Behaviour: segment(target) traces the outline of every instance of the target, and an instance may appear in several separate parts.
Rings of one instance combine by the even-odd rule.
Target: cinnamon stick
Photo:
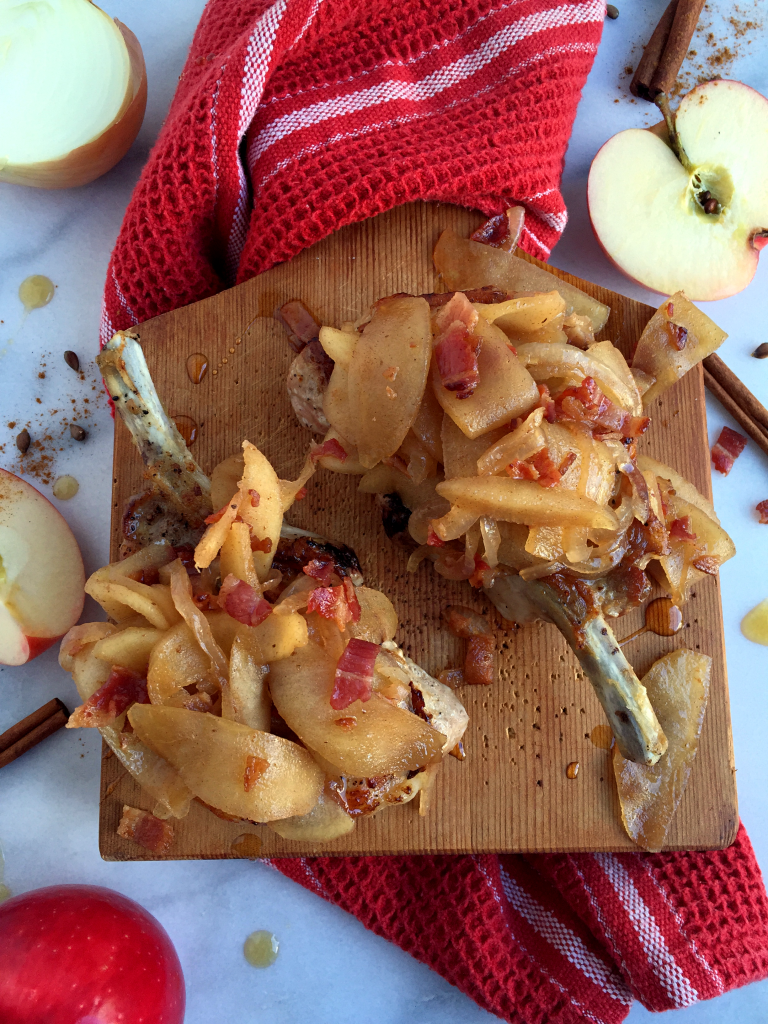
[[[630,86],[631,92],[640,98],[653,102],[662,93],[669,95],[674,85],[681,66],[689,47],[704,4],[704,0],[672,0],[664,12],[646,47]]]
[[[66,725],[70,713],[61,700],[55,698],[0,735],[0,768],[6,766],[47,737]]]
[[[762,428],[764,433],[768,433],[768,411],[746,386],[720,358],[714,353],[703,360],[704,368],[758,426]]]
[[[630,91],[635,96],[652,102],[655,97],[650,92],[651,85],[658,65],[667,43],[679,0],[671,0],[658,23],[644,51],[630,84]]]
[[[752,419],[729,393],[712,375],[705,367],[704,372],[704,384],[710,392],[723,406],[744,431],[768,457],[768,431],[764,432],[759,424]]]

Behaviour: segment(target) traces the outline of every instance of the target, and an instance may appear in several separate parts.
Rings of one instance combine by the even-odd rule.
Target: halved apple
[[[640,283],[666,295],[682,289],[691,300],[713,300],[733,295],[747,286],[755,273],[760,251],[768,240],[768,178],[764,170],[768,159],[768,99],[740,82],[717,80],[698,86],[684,97],[676,113],[676,128],[688,167],[682,164],[665,140],[653,131],[632,129],[617,134],[604,145],[592,162],[588,185],[588,206],[593,229],[606,254],[623,272]]]
[[[83,608],[85,579],[82,558],[75,538],[63,517],[45,497],[27,482],[0,468],[0,664],[15,665],[24,664],[54,644],[77,622]]]

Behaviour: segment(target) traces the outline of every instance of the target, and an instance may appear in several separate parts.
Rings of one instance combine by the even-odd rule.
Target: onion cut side
[[[89,183],[110,170],[127,152],[142,125],[147,100],[147,77],[141,46],[132,32],[88,0],[52,0],[31,12],[27,4],[12,0],[0,8],[0,48],[5,50],[0,67],[0,181],[50,189],[74,187]]]

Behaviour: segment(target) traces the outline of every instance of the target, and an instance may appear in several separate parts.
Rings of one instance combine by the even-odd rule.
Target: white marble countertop
[[[140,901],[162,921],[177,947],[187,979],[187,1024],[235,1018],[290,1024],[311,1018],[317,1024],[472,1024],[495,1020],[430,970],[366,930],[355,919],[260,864],[245,862],[103,863],[98,855],[97,832],[100,741],[97,734],[61,732],[2,771],[0,782],[0,836],[6,857],[6,880],[13,893],[61,881],[109,885]],[[158,4],[143,0],[105,0],[104,6],[133,29],[143,45],[149,74],[149,110],[138,141],[118,168],[90,186],[67,193],[0,186],[0,467],[17,469],[14,435],[29,421],[31,433],[61,435],[52,475],[70,472],[80,481],[80,493],[70,502],[56,502],[77,536],[89,572],[107,560],[113,426],[92,360],[96,350],[102,288],[109,254],[132,190],[167,109],[204,0]],[[754,504],[768,497],[768,461],[750,444],[727,479],[714,475],[715,504],[740,553],[722,571],[726,639],[741,813],[764,869],[768,864],[768,824],[764,812],[764,758],[768,695],[765,650],[744,640],[738,627],[742,616],[768,594],[764,568],[768,558],[768,528],[758,525]],[[588,224],[585,191],[589,163],[601,144],[619,129],[653,123],[653,108],[630,99],[623,69],[637,59],[636,41],[646,40],[666,0],[620,2],[620,19],[606,23],[603,41],[581,103],[565,165],[564,192],[571,217],[552,263],[656,306],[658,299],[625,279],[601,254]],[[743,294],[705,307],[730,336],[720,355],[768,405],[768,364],[748,355],[764,339],[768,297],[768,256]],[[51,650],[23,668],[0,668],[0,732],[55,695],[73,704],[76,691]],[[675,1013],[681,1024],[730,1021],[753,1024],[768,1020],[768,981]],[[741,53],[722,73],[768,94],[768,35],[763,27],[731,48]],[[265,972],[251,969],[242,956],[242,940],[257,927],[274,931],[282,943],[277,963]],[[58,286],[52,303],[23,321],[18,285],[32,273],[48,275]],[[87,379],[81,383],[61,358],[67,348],[79,353]],[[710,441],[729,418],[708,398]],[[67,434],[71,413],[90,433],[80,445]],[[650,1015],[636,1004],[628,1019],[637,1023]],[[708,53],[700,41],[698,62]],[[48,496],[51,488],[31,478]]]

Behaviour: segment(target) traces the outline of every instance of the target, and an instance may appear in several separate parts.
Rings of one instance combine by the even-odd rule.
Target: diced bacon
[[[303,486],[296,492],[294,500],[298,501],[304,499],[307,494],[307,490],[306,486]]]
[[[323,560],[315,558],[302,568],[303,573],[319,582],[324,586],[328,586],[331,582],[334,575],[334,564],[332,559]]]
[[[680,325],[669,322],[666,325],[669,338],[669,342],[672,347],[679,351],[685,348],[688,338],[688,330]]]
[[[562,461],[558,469],[561,479],[570,467],[575,461],[577,456],[575,452],[569,452]]]
[[[465,683],[471,685],[490,685],[494,680],[493,666],[494,640],[492,636],[474,636],[469,642],[465,658],[463,675]]]
[[[352,637],[337,664],[334,687],[330,700],[331,707],[335,710],[342,710],[357,700],[366,701],[370,699],[372,692],[374,665],[380,649],[378,645]]]
[[[442,615],[443,623],[452,635],[461,639],[469,639],[480,636],[492,636],[491,627],[486,618],[473,610],[464,606],[456,605],[450,605],[445,608]]]
[[[272,550],[272,540],[268,537],[262,539],[251,537],[250,544],[251,551],[259,551],[265,553],[270,553]]]
[[[475,553],[474,560],[474,571],[469,578],[470,584],[476,588],[481,588],[489,582],[489,578],[487,574],[493,574],[490,566]]]
[[[437,534],[430,525],[428,528],[427,545],[433,547],[443,547],[445,543]]]
[[[260,495],[255,489],[251,488],[248,491],[251,501],[251,506],[255,508],[259,506],[260,502]]]
[[[181,561],[184,568],[190,577],[200,575],[195,563],[194,556],[194,548],[190,545],[183,545],[173,547],[174,558]]]
[[[357,719],[353,716],[339,718],[334,720],[335,725],[347,731],[348,731],[357,726]]]
[[[309,594],[307,609],[309,613],[316,612],[326,619],[335,621],[340,631],[344,632],[347,622],[358,621],[360,616],[360,607],[355,594],[356,609],[350,606],[345,586],[342,584],[334,587],[318,587]]]
[[[119,836],[134,842],[146,849],[154,853],[164,854],[169,852],[174,839],[174,832],[173,827],[169,822],[158,818],[146,811],[124,805],[122,815],[116,831]]]
[[[361,613],[361,609],[354,584],[348,577],[344,577],[342,584],[347,603],[351,613],[351,621],[355,623],[360,621]]]
[[[711,452],[712,461],[716,469],[724,475],[728,475],[735,461],[744,449],[747,443],[747,439],[737,432],[726,426],[722,430]]]
[[[710,556],[702,556],[692,561],[693,567],[709,575],[716,575],[719,569],[720,563],[717,558]]]
[[[538,480],[539,475],[537,469],[528,462],[519,460],[515,460],[505,467],[505,471],[509,477],[513,479]]]
[[[113,666],[106,682],[82,705],[75,709],[68,721],[69,728],[90,727],[99,728],[111,724],[135,703],[149,703],[146,677],[121,666]]]
[[[567,388],[554,399],[554,409],[545,413],[549,422],[566,421],[578,423],[590,427],[594,436],[599,437],[612,433],[619,437],[633,438],[645,433],[650,423],[649,417],[636,417],[615,405],[601,392],[593,378],[587,376],[580,385]]]
[[[228,502],[222,508],[208,516],[203,522],[207,525],[211,525],[220,521],[229,508],[235,508],[235,505]]]
[[[143,568],[132,574],[130,578],[145,585],[154,585],[159,583],[160,579],[158,566],[151,565]]]
[[[457,322],[462,324],[470,331],[478,321],[479,315],[464,292],[454,292],[447,303],[436,312],[433,319],[434,328],[439,336]]]
[[[537,387],[539,392],[539,406],[544,409],[544,415],[548,422],[554,422],[556,413],[555,404],[550,395],[547,385],[538,383]]]
[[[697,540],[696,535],[691,532],[691,516],[683,516],[672,521],[669,526],[669,536],[674,539],[690,542]]]
[[[544,487],[551,487],[559,483],[561,476],[560,472],[553,462],[547,449],[542,449],[530,458],[529,462],[538,473],[537,482]]]
[[[337,458],[342,463],[348,458],[348,453],[336,438],[331,438],[313,448],[310,453],[310,457],[314,463],[324,457],[332,457]]]
[[[461,321],[454,321],[440,336],[434,350],[436,362],[442,385],[447,390],[456,393],[457,398],[464,399],[471,397],[479,382],[479,373],[477,357],[477,340],[472,337],[466,325]]]
[[[759,516],[759,522],[762,524],[768,524],[768,500],[764,500],[757,504],[756,509]]]
[[[320,327],[312,314],[301,300],[292,300],[275,309],[273,316],[275,320],[283,326],[288,334],[289,341],[294,351],[299,352],[309,343],[319,338]]]
[[[233,619],[246,625],[255,626],[264,621],[272,612],[272,606],[249,584],[237,578],[233,574],[229,574],[224,581],[218,596],[218,603]]]
[[[263,758],[253,755],[248,755],[246,761],[246,765],[244,773],[243,784],[245,792],[250,792],[257,782],[262,777],[269,767],[269,762]]]

